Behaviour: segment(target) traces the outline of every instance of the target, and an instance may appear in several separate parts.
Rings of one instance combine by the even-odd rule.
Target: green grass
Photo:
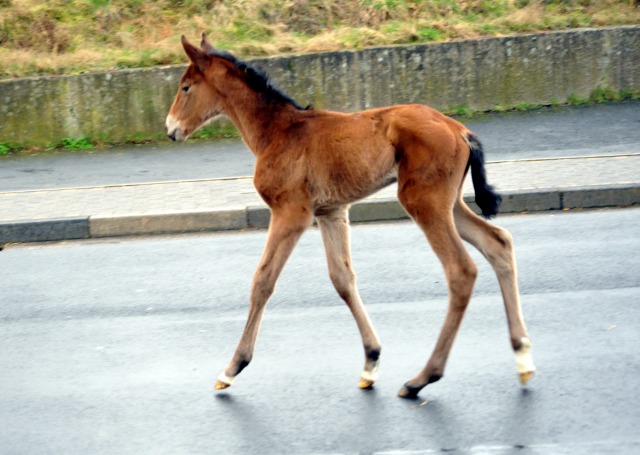
[[[446,37],[443,33],[438,30],[433,28],[428,27],[423,29],[419,29],[417,34],[421,39],[416,41],[428,42],[435,41],[441,41]]]
[[[60,147],[70,150],[82,150],[94,148],[94,144],[86,137],[76,138],[66,138],[62,139],[60,143]]]
[[[16,153],[67,151],[88,150],[103,147],[145,144],[169,144],[171,142],[164,133],[160,133],[153,135],[147,135],[139,133],[132,135],[121,141],[115,141],[104,135],[94,137],[66,138],[59,141],[50,143],[44,146],[37,146],[31,143],[0,143],[0,155],[6,155]],[[227,139],[234,138],[241,138],[240,134],[234,126],[222,125],[209,125],[195,132],[190,138],[188,142],[193,142],[205,140]]]
[[[640,9],[628,0],[307,0],[270,0],[0,0],[0,77],[15,77],[40,74],[71,74],[94,71],[178,63],[187,61],[179,41],[181,33],[196,41],[201,32],[206,32],[217,47],[229,50],[243,57],[298,52],[309,52],[394,44],[421,43],[572,28],[640,24]]]
[[[203,128],[195,132],[191,137],[193,139],[198,139],[209,140],[213,139],[234,138],[240,138],[241,136],[237,129],[233,126],[224,126],[212,125]]]
[[[590,101],[589,100],[588,98],[582,98],[577,95],[573,94],[572,94],[568,97],[567,102],[567,104],[577,106],[586,104]]]
[[[521,110],[519,111],[527,110],[538,109],[543,106],[540,104],[521,103],[513,107],[513,110]]]
[[[454,106],[449,109],[443,111],[443,113],[448,114],[446,115],[467,116],[472,115],[478,112],[471,109],[465,106]]]

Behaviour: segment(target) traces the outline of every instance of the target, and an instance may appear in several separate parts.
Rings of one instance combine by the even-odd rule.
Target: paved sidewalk
[[[270,214],[255,190],[250,177],[104,186],[97,187],[8,192],[0,193],[0,243],[143,234],[266,227]],[[487,163],[488,180],[505,195],[501,213],[585,207],[622,206],[640,203],[640,153],[616,156],[508,161]],[[355,205],[350,213],[353,222],[398,219],[407,217],[395,198],[397,187],[393,185]],[[472,188],[468,178],[465,187],[465,200],[473,201]]]

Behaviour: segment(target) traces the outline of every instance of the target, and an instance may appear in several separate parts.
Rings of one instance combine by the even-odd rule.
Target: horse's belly
[[[323,207],[327,208],[340,206],[352,203],[367,197],[392,184],[397,181],[397,166],[393,166],[388,172],[376,178],[358,179],[332,179],[331,184],[317,189],[312,196],[313,202],[315,207]]]

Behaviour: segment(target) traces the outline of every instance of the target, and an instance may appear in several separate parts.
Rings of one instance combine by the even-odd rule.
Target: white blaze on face
[[[173,115],[168,115],[165,123],[167,135],[173,139],[177,141],[181,141],[185,139],[181,126],[177,119]]]

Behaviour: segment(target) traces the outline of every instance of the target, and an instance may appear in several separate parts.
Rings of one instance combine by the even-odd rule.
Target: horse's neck
[[[265,104],[261,99],[261,95],[243,84],[234,90],[227,93],[227,102],[224,107],[225,113],[232,121],[241,134],[244,140],[255,155],[259,156],[269,144],[271,137],[282,123],[283,118],[291,106],[279,106],[275,103]]]

